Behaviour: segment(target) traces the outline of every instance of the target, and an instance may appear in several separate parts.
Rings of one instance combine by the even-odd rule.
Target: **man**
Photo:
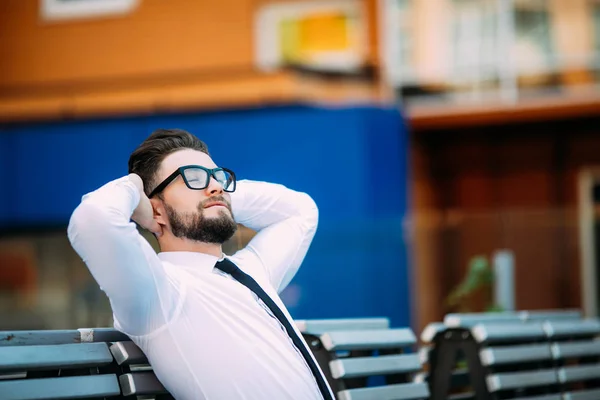
[[[306,253],[317,227],[318,213],[315,203],[309,196],[275,184],[251,181],[237,181],[233,172],[214,163],[204,143],[185,130],[161,129],[152,133],[130,156],[129,175],[108,183],[84,197],[73,213],[68,230],[70,241],[110,300],[116,328],[125,333],[144,351],[158,378],[176,399],[333,399],[332,394],[306,345],[290,322],[291,318],[278,295],[294,276]],[[222,254],[222,244],[236,232],[236,222],[256,230],[257,234],[246,247],[228,258]],[[161,250],[158,255],[137,230],[131,220],[155,234]]]

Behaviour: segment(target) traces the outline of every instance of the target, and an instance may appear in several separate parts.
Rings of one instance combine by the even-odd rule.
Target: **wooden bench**
[[[527,311],[506,312],[470,313],[451,313],[446,315],[443,322],[436,322],[428,324],[420,335],[422,346],[420,350],[422,363],[427,364],[429,360],[429,354],[434,336],[439,332],[448,328],[467,327],[482,323],[489,324],[501,324],[522,322],[523,323],[539,321],[574,321],[582,319],[582,313],[578,310],[541,310]]]
[[[77,399],[90,398],[119,398],[121,394],[118,378],[121,372],[113,360],[108,343],[118,340],[124,340],[126,336],[111,329],[81,329],[75,330],[12,332],[0,332],[0,399],[7,400]]]
[[[427,384],[413,382],[413,375],[422,369],[417,352],[410,352],[416,344],[416,338],[412,331],[406,328],[394,329],[364,329],[358,326],[348,329],[333,326],[326,330],[318,329],[316,335],[306,331],[304,335],[311,349],[321,366],[338,400],[406,400],[429,399],[429,392]]]
[[[511,312],[473,313],[454,313],[446,315],[443,322],[429,324],[422,332],[421,339],[420,357],[425,371],[416,375],[415,382],[430,382],[430,371],[435,368],[435,364],[439,358],[439,353],[434,352],[434,338],[437,334],[450,328],[468,328],[478,324],[495,325],[517,324],[550,321],[580,321],[582,317],[580,310],[530,310]],[[466,361],[464,352],[460,352],[453,363],[448,389],[454,399],[467,399],[474,398],[469,372],[466,368]],[[430,383],[431,392],[434,393],[433,384]]]
[[[553,359],[556,365],[558,382],[563,396],[563,400],[595,400],[600,399],[600,321],[594,320],[583,320],[576,323],[556,321],[548,321],[543,324],[548,338]]]
[[[166,392],[164,388],[151,371],[146,358],[142,351],[133,343],[129,341],[121,341],[113,344],[110,349],[118,365],[122,367],[126,367],[130,372],[124,374],[119,377],[120,384],[124,395],[148,395],[165,394]],[[355,319],[333,319],[311,320],[299,320],[295,321],[297,327],[303,334],[308,343],[315,339],[315,335],[319,335],[325,332],[338,330],[353,331],[357,331],[367,329],[373,329],[377,330],[389,328],[389,319],[385,318],[357,318]],[[323,363],[325,362],[322,358],[319,362]]]
[[[597,338],[600,333],[600,321],[576,319],[534,320],[528,323],[515,322],[478,324],[468,327],[448,328],[438,331],[433,339],[435,349],[430,354],[437,359],[431,375],[432,399],[447,399],[450,392],[457,398],[539,400],[585,400],[600,399],[600,347]],[[458,352],[465,354],[468,382],[467,391],[452,391],[449,382]]]
[[[90,329],[47,331],[24,331],[0,332],[0,400],[78,399],[89,398],[136,398],[173,399],[155,376],[143,352],[125,335],[113,329],[98,328]],[[383,343],[395,335],[387,337],[374,336],[380,341],[376,346],[365,337],[365,332],[377,332],[389,330],[389,320],[385,318],[358,318],[354,319],[302,320],[294,321],[309,343],[325,338],[331,351],[340,351],[345,345],[350,353],[359,348],[365,354],[372,349],[385,348],[392,343]],[[356,363],[353,371],[343,372],[341,376],[366,376],[364,372],[357,372]],[[328,355],[326,359],[321,358],[322,365],[332,381]],[[360,335],[353,338],[354,342],[348,342],[350,332]],[[335,332],[346,332],[346,339],[338,337]],[[311,348],[323,348],[321,344],[312,343]],[[335,373],[339,374],[339,366],[334,366]],[[341,368],[353,368],[352,363]],[[373,397],[346,397],[351,399]],[[395,359],[387,359],[388,364]],[[419,397],[404,397],[410,399]]]

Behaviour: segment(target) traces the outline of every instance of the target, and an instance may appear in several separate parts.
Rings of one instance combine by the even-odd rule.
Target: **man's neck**
[[[172,237],[162,237],[158,239],[161,252],[183,251],[203,253],[217,257],[222,257],[222,245],[220,244],[195,241]]]

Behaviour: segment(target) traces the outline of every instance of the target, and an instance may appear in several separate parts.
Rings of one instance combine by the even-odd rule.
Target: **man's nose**
[[[222,194],[224,191],[222,184],[215,179],[215,178],[211,176],[209,183],[209,184],[206,189],[208,195],[211,196],[217,194]]]

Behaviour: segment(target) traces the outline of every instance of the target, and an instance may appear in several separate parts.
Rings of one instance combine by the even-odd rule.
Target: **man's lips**
[[[208,208],[216,206],[220,206],[222,207],[229,208],[227,204],[223,202],[212,202],[205,205],[204,208]]]

